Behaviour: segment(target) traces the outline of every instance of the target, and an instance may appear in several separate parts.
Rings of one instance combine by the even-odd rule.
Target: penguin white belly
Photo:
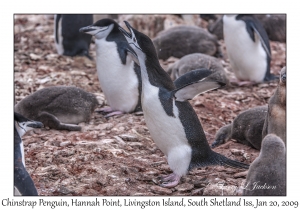
[[[62,17],[61,17],[58,23],[58,28],[57,26],[58,30],[57,34],[58,36],[58,40],[59,42],[57,43],[55,38],[55,44],[58,54],[61,55],[64,53],[64,50],[62,42],[63,42],[62,31]],[[56,39],[56,26],[55,28],[54,36]],[[57,15],[55,15],[55,23],[56,21]]]
[[[262,45],[260,40],[255,33],[255,42],[251,39],[246,29],[246,24],[242,21],[237,21],[232,17],[224,17],[224,39],[226,46],[226,50],[233,70],[237,78],[241,80],[248,80],[256,82],[260,82],[264,79],[267,69],[267,55]]]
[[[137,76],[133,69],[134,63],[127,55],[125,66],[121,63],[121,59],[118,53],[116,43],[114,42],[108,42],[103,39],[99,40],[96,39],[97,51],[97,59],[96,57],[98,78],[103,92],[106,98],[108,103],[113,110],[117,110],[125,112],[133,112],[138,102],[138,98],[139,94],[138,89],[138,81]]]
[[[181,176],[186,174],[191,160],[191,148],[186,137],[184,129],[182,124],[178,116],[179,115],[177,107],[175,105],[175,100],[173,103],[173,110],[175,117],[169,116],[166,113],[158,97],[159,88],[158,88],[149,84],[143,85],[143,93],[146,92],[147,94],[142,96],[142,105],[146,124],[150,132],[152,138],[160,150],[166,155],[171,169],[177,174]]]

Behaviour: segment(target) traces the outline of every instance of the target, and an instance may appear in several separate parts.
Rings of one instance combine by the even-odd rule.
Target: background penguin
[[[41,89],[23,99],[19,103],[15,105],[15,111],[30,119],[41,121],[44,125],[54,129],[61,130],[80,131],[81,127],[75,124],[82,122],[87,122],[98,104],[96,97],[91,93],[86,92],[80,88],[74,87],[58,86],[54,86]]]
[[[30,120],[19,114],[15,112],[14,113],[14,183],[15,191],[14,195],[33,196],[38,195],[36,188],[32,179],[28,173],[25,167],[25,163],[24,150],[23,143],[21,137],[28,131],[35,128],[40,128],[44,126],[41,122],[35,121]]]
[[[229,159],[211,150],[209,146],[200,122],[190,103],[186,100],[192,98],[190,92],[185,90],[192,86],[196,89],[204,91],[217,88],[223,85],[211,80],[206,81],[206,77],[210,75],[212,71],[195,71],[189,72],[187,76],[183,74],[183,79],[179,78],[180,82],[177,85],[182,87],[176,88],[169,76],[160,65],[158,59],[155,48],[150,38],[134,29],[125,21],[126,24],[131,33],[126,32],[123,28],[120,28],[133,50],[135,50],[130,52],[137,57],[141,66],[142,82],[142,105],[146,124],[150,132],[151,136],[160,150],[167,156],[168,163],[173,172],[172,174],[161,177],[162,187],[174,187],[179,183],[181,176],[185,175],[189,170],[195,167],[202,167],[212,165],[225,165],[240,168],[248,168],[248,165],[235,161]]]
[[[82,14],[56,14],[55,17],[55,27],[54,31],[55,35],[55,43],[58,54],[62,55],[71,56],[85,56],[92,59],[89,53],[89,48],[91,41],[92,36],[85,34],[80,33],[79,30],[82,27],[93,23],[93,15],[91,14],[86,15]]]
[[[172,80],[174,80],[186,73],[192,70],[203,68],[211,70],[213,73],[210,77],[215,76],[213,77],[218,77],[218,80],[227,85],[228,81],[228,80],[225,72],[222,65],[218,59],[212,56],[200,53],[193,53],[182,57],[181,59],[176,61],[172,66],[168,68],[167,72],[169,73]]]
[[[250,15],[224,15],[223,18],[224,42],[225,40],[226,49],[230,62],[230,64],[237,79],[247,81],[239,83],[240,85],[249,83],[249,81],[258,83],[261,82],[276,79],[276,77],[270,73],[270,67],[271,53],[269,41],[268,37],[265,30],[260,22],[254,17]]]
[[[183,25],[179,26],[175,26],[167,30],[161,31],[153,40],[154,45],[159,59],[165,60],[172,56],[178,58],[180,58],[186,55],[193,53],[201,53],[213,56],[220,56],[221,54],[220,46],[216,37],[208,32],[202,28],[194,26],[188,26]]]
[[[211,147],[213,148],[228,141],[228,140],[233,139],[237,140],[237,142],[250,146],[260,151],[261,146],[262,136],[262,132],[266,116],[267,116],[268,106],[259,106],[247,110],[240,113],[234,120],[231,124],[224,126],[218,130],[215,137],[215,141],[213,142]]]
[[[286,150],[285,145],[279,137],[274,134],[268,134],[263,140],[261,150],[259,155],[251,164],[246,178],[246,182],[244,188],[243,195],[254,196],[286,196]],[[259,189],[259,186],[266,186],[262,189]]]
[[[95,36],[96,48],[96,62],[98,77],[102,90],[107,100],[107,102],[110,107],[100,109],[100,111],[107,113],[106,117],[107,117],[124,113],[128,113],[136,111],[141,111],[140,97],[141,89],[141,83],[140,68],[133,60],[132,56],[128,56],[128,48],[130,48],[126,40],[118,28],[119,26],[113,19],[102,19],[91,25],[80,29],[80,31]]]
[[[285,67],[281,69],[280,76],[280,80],[276,90],[269,100],[268,107],[268,112],[265,121],[262,134],[262,137],[265,137],[267,134],[272,133],[276,134],[278,136],[286,143],[286,67]]]

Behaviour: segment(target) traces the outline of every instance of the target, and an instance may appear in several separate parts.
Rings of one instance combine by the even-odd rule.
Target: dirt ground
[[[27,169],[37,188],[39,195],[51,196],[75,195],[108,196],[125,195],[145,195],[149,196],[164,195],[241,195],[243,183],[246,177],[246,170],[236,169],[220,166],[213,166],[194,169],[182,178],[179,185],[170,189],[163,188],[158,185],[158,176],[171,173],[165,157],[152,140],[142,115],[136,114],[127,114],[106,119],[101,114],[94,112],[89,123],[81,123],[83,131],[79,132],[59,131],[46,128],[33,130],[24,135],[25,159]],[[45,87],[57,85],[76,86],[96,95],[100,104],[98,108],[106,105],[105,98],[102,92],[97,76],[95,62],[83,57],[67,57],[58,55],[54,45],[54,20],[52,15],[15,15],[14,42],[14,74],[15,104],[25,97],[34,92]],[[245,87],[232,86],[202,94],[190,101],[200,119],[210,145],[214,141],[215,132],[221,127],[231,122],[242,111],[252,107],[266,104],[277,86],[277,82],[273,82]],[[212,150],[224,155],[229,158],[250,164],[258,156],[259,151],[232,140]],[[286,43],[271,42],[272,57],[271,68],[272,73],[278,75],[281,68],[286,65]],[[226,54],[224,43],[220,40],[223,49],[224,57],[220,59],[229,78],[233,77]],[[160,62],[165,69],[174,62],[176,58],[171,58]],[[95,59],[95,46],[93,42],[90,49],[90,53]]]

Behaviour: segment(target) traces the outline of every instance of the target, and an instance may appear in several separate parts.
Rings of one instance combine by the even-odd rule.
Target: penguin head
[[[131,33],[129,33],[121,27],[119,27],[119,30],[122,32],[126,39],[129,44],[134,51],[135,52],[130,52],[134,55],[140,59],[145,60],[147,54],[148,55],[153,55],[157,57],[156,51],[152,41],[149,37],[133,28],[127,21],[124,21],[126,25],[130,32]]]
[[[115,29],[115,26],[119,26],[118,25],[115,21],[111,19],[106,18],[104,19],[99,20],[93,24],[89,26],[83,27],[79,29],[80,32],[89,34],[95,36],[96,39],[102,39],[107,37],[113,30],[118,32],[118,28],[116,27]]]
[[[14,112],[14,116],[15,126],[17,130],[20,137],[22,137],[26,132],[35,128],[42,128],[44,124],[38,121],[33,121],[25,117],[18,113]]]
[[[284,67],[281,69],[280,76],[280,83],[282,84],[286,84],[286,67]]]

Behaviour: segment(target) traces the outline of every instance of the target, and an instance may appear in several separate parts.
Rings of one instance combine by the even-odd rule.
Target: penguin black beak
[[[93,26],[85,26],[87,27],[83,27],[79,29],[79,32],[84,33],[91,32],[89,31],[94,31],[95,29],[95,27]]]
[[[125,37],[129,38],[130,40],[132,38],[131,34],[126,31],[126,30],[121,27],[119,27],[119,29]]]
[[[28,122],[27,126],[33,128],[43,128],[44,127],[43,123],[42,123],[38,121],[30,121],[32,122]]]

